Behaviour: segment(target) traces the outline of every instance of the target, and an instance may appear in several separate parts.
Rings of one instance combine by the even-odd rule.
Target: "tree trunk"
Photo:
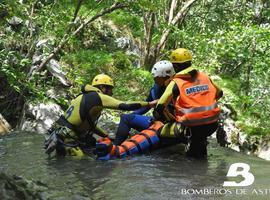
[[[175,12],[178,1],[179,0],[172,0],[169,13],[168,20],[168,24],[170,24],[173,19],[174,13]]]
[[[246,76],[246,80],[245,83],[246,81],[245,88],[246,88],[245,91],[245,95],[248,96],[250,92],[250,82],[251,72],[253,68],[252,65],[252,63],[251,63],[255,53],[256,49],[256,40],[255,37],[252,41],[251,48],[251,50],[250,48],[251,54],[250,61],[247,66]]]
[[[182,23],[187,13],[190,8],[197,0],[190,0],[188,1],[187,1],[178,13],[173,17],[172,17],[174,12],[175,6],[176,6],[178,2],[177,1],[173,1],[172,0],[167,24],[168,26],[163,31],[161,38],[157,44],[151,49],[150,48],[150,52],[148,56],[145,60],[145,65],[146,69],[150,70],[151,68],[159,58],[160,56],[160,52],[165,48],[166,42],[171,31],[171,26],[175,26],[178,23]]]
[[[77,17],[82,4],[83,0],[78,0],[77,6],[75,11],[74,14],[72,21],[72,22],[76,22],[75,21]]]
[[[146,13],[144,16],[144,36],[145,34],[144,41],[144,56],[143,65],[146,66],[148,65],[149,60],[151,56],[150,53],[152,41],[153,32],[155,21],[155,14],[153,13]],[[150,22],[149,20],[150,17]]]

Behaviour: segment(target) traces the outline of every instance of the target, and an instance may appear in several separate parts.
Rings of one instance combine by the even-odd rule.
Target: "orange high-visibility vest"
[[[175,102],[174,101],[176,121],[180,122],[187,126],[196,126],[205,124],[209,124],[217,121],[220,113],[220,109],[217,105],[216,96],[217,89],[216,89],[207,75],[203,73],[199,72],[194,78],[186,78],[176,77],[172,79],[177,85],[179,89],[180,93]]]

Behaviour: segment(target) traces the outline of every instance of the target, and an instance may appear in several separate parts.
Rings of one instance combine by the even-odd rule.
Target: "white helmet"
[[[162,61],[157,62],[153,67],[151,71],[152,75],[155,77],[164,77],[168,76],[170,77],[174,75],[175,73],[173,66],[171,62],[166,60],[162,60]]]

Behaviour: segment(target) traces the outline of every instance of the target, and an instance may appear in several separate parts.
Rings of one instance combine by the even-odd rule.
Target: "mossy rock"
[[[10,176],[3,173],[0,173],[0,199],[11,200],[23,200],[21,199],[34,200],[45,199],[47,198],[43,197],[41,191],[44,190],[45,185],[41,183],[34,182],[26,180],[21,177],[15,176]]]

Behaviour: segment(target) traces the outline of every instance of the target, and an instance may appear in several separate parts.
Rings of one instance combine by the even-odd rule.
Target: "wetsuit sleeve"
[[[108,136],[105,130],[98,126],[96,126],[94,130],[94,132],[98,135],[102,137],[107,137]]]
[[[163,121],[169,121],[171,120],[167,118],[169,117],[165,115],[164,112],[165,109],[169,103],[172,99],[174,95],[173,93],[176,83],[173,81],[171,81],[168,86],[167,86],[165,91],[159,100],[153,114],[156,119],[159,119]]]
[[[134,111],[133,114],[142,115],[143,115],[148,112],[151,108],[147,107],[143,107],[139,109]],[[148,102],[155,100],[152,98],[151,92],[153,89],[152,87],[146,100]]]
[[[214,82],[210,79],[211,82],[216,89],[217,90],[216,95],[216,99],[218,100],[223,96],[223,92],[221,88]]]
[[[103,94],[99,94],[100,97],[102,102],[102,106],[105,108],[116,109],[128,111],[135,110],[144,107],[148,107],[150,103],[142,101],[126,102],[121,101],[114,98],[110,96]]]
[[[149,111],[151,109],[148,107],[143,107],[133,112],[133,114],[142,115],[143,115]]]
[[[173,89],[176,84],[174,81],[171,81],[167,87],[166,88],[166,89],[163,94],[160,98],[158,102],[156,107],[159,107],[157,106],[162,105],[167,106],[172,99],[173,97]]]

